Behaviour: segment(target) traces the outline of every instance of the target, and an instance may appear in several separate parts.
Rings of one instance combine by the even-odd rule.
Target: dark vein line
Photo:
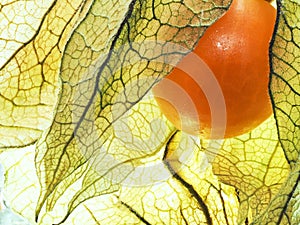
[[[179,130],[175,130],[175,131],[169,138],[166,144],[166,146],[169,146],[173,139],[176,135],[177,134],[179,133]],[[167,149],[165,152],[164,150],[164,154],[162,160],[165,161],[168,153]]]
[[[180,182],[191,194],[197,201],[203,212],[206,219],[208,225],[212,225],[213,224],[208,208],[202,198],[194,188],[191,184],[188,183],[181,177],[176,173],[170,164],[166,159],[168,150],[167,149],[169,147],[166,147],[166,150],[164,153],[163,160],[165,164],[174,178]],[[178,129],[171,137],[167,143],[166,146],[168,146],[171,142],[172,140],[178,132]]]
[[[226,211],[226,207],[224,199],[222,195],[222,191],[220,186],[220,189],[216,189],[218,192],[219,193],[222,204],[223,205],[222,210],[223,211],[226,223],[228,225],[230,224],[228,220],[227,212]],[[214,185],[213,187],[215,188]]]
[[[285,214],[287,222],[288,225],[291,225],[292,223],[291,221],[292,217],[291,220],[287,213],[286,212]]]
[[[86,115],[96,95],[98,90],[98,86],[102,71],[103,71],[110,59],[112,55],[113,50],[118,40],[120,35],[128,20],[132,14],[136,0],[132,0],[132,1],[129,5],[129,7],[127,13],[118,30],[113,40],[108,54],[107,57],[104,62],[99,69],[99,70],[96,77],[95,86],[92,94],[91,97],[88,102],[86,107],[76,125],[70,137],[65,143],[64,147],[60,156],[58,160],[60,162],[66,152],[67,148],[71,142],[75,137],[75,135]],[[55,175],[57,172],[59,168],[59,163],[58,165],[53,172],[53,178],[49,186],[53,185]],[[36,217],[36,222],[38,219],[38,215],[39,211],[38,209]],[[47,193],[42,201],[43,203],[47,197]],[[54,187],[55,187],[59,184],[55,184]]]
[[[273,52],[269,54],[271,54],[271,57],[275,58],[287,65],[292,69],[297,72],[299,72],[297,65],[297,60],[296,62],[297,55],[294,54],[295,53],[287,52],[294,55],[294,60],[291,62],[287,62],[289,61],[285,60],[283,56],[280,56],[281,53],[279,53],[279,56],[275,54],[277,52]],[[279,43],[280,44],[276,43],[277,45],[272,46],[275,50],[275,51],[279,49],[281,51],[287,51],[284,49],[285,48],[279,45],[283,43],[282,42],[280,39]],[[292,42],[288,40],[283,36],[279,33],[275,34],[285,42],[285,45],[288,42]],[[299,47],[297,45],[295,48],[299,49]],[[288,58],[286,55],[285,58]],[[297,76],[296,74],[295,77]]]
[[[294,94],[299,96],[300,94],[296,89],[295,91],[295,88],[290,84],[288,82],[284,77],[281,77],[283,76],[279,74],[274,72],[273,75],[277,77],[283,81],[289,88]],[[300,76],[299,75],[298,71],[296,76]]]
[[[76,205],[72,204],[75,202],[74,201],[78,200],[79,196],[83,194],[86,190],[104,177],[105,177],[113,170],[121,165],[132,162],[132,161],[141,159],[144,156],[138,157],[131,159],[126,160],[119,163],[113,166],[98,178],[93,181],[93,183],[91,183],[82,188],[79,192],[77,192],[75,196],[72,199],[72,203],[68,205],[69,209],[73,207],[73,209],[68,211],[68,214],[62,219],[58,225],[64,223],[67,219],[70,213],[72,213],[75,208],[82,203],[88,200],[89,199],[93,198],[96,196],[91,196],[86,198],[83,200],[79,200],[77,204]],[[109,192],[105,192],[105,194],[115,193],[115,190],[113,190]],[[157,153],[154,153],[147,156],[152,156],[156,154]],[[168,139],[169,140],[172,135],[173,137],[173,134],[172,133]],[[157,149],[161,149],[162,146],[161,146]],[[162,145],[164,145],[163,143]]]
[[[241,202],[240,195],[240,191],[236,188],[235,187],[235,192],[239,205]]]
[[[172,174],[174,178],[182,184],[191,194],[197,201],[203,212],[206,219],[206,221],[208,225],[212,225],[213,224],[212,219],[210,215],[209,210],[202,198],[197,192],[192,185],[187,182],[180,176],[175,172],[169,163],[169,162],[164,161],[167,167]]]
[[[84,207],[90,214],[96,223],[97,225],[101,225],[99,221],[97,219],[92,211],[93,210],[90,210],[85,204]]]
[[[50,6],[47,10],[43,16],[41,21],[37,29],[36,30],[35,34],[27,41],[23,43],[20,47],[15,50],[14,54],[11,55],[8,59],[0,68],[0,70],[1,70],[16,56],[19,51],[25,47],[30,43],[35,40],[35,39],[38,35],[40,30],[43,25],[46,18],[49,14],[49,12],[53,9],[57,2],[57,0],[55,0]]]
[[[281,9],[282,7],[281,0],[276,0],[277,8],[276,15],[276,19],[272,36],[269,47],[269,58],[270,72],[269,77],[268,90],[270,98],[272,105],[273,110],[273,114],[275,121],[277,129],[277,135],[283,149],[284,150],[286,149],[281,141],[281,135],[279,129],[279,122],[277,118],[276,104],[271,87],[273,78],[274,79],[272,74],[276,73],[275,72],[274,69],[273,58],[273,54],[272,50],[274,46],[274,44],[276,40],[276,36],[278,29],[280,20],[280,16],[282,12]],[[286,151],[283,151],[286,159],[289,161],[288,158],[289,158],[286,153]]]
[[[277,0],[277,4],[276,19],[272,36],[269,47],[269,57],[270,73],[270,77],[268,86],[269,90],[269,95],[272,96],[273,96],[271,90],[272,73],[274,73],[273,57],[272,49],[274,46],[276,38],[279,25],[280,16],[281,12],[281,4],[280,0]],[[273,105],[274,107],[274,99],[272,98],[271,97]]]
[[[294,193],[300,181],[300,171],[298,171],[298,175],[297,180],[294,186],[293,187],[292,191],[288,194],[288,197],[284,206],[280,214],[277,222],[276,225],[280,225],[282,221],[284,215],[288,207],[290,201],[293,196]]]
[[[66,222],[66,221],[69,217],[70,215],[74,210],[76,208],[81,204],[87,201],[96,197],[97,196],[102,196],[99,194],[95,194],[97,195],[87,197],[83,200],[79,201],[74,207],[74,204],[73,204],[76,199],[78,199],[78,196],[81,194],[76,194],[76,198],[73,197],[71,201],[71,206],[68,206],[68,211],[62,219],[56,224],[52,224],[55,225],[60,225]],[[113,190],[109,192],[106,192],[103,194],[107,195],[112,194],[116,192],[116,190]],[[70,211],[70,209],[72,206],[73,208]],[[70,184],[68,187],[71,186]]]
[[[123,205],[131,212],[139,219],[145,224],[147,225],[151,225],[151,223],[150,223],[144,218],[139,213],[126,203],[122,201],[119,202]]]
[[[90,107],[91,106],[96,95],[98,90],[99,81],[100,81],[101,74],[109,61],[112,55],[112,53],[116,43],[118,40],[121,33],[133,11],[133,7],[135,4],[136,0],[134,0],[129,4],[129,8],[124,20],[122,22],[112,42],[108,55],[106,59],[99,69],[98,73],[97,74],[95,84],[96,82],[96,84],[90,99],[89,100],[86,107],[82,114],[82,115],[79,120],[77,125],[74,129],[71,136],[66,143],[63,150],[63,154],[65,152],[67,147],[75,137],[75,135],[86,115]]]
[[[249,225],[249,220],[247,216],[245,220],[245,225]]]
[[[158,20],[158,19],[155,12],[155,0],[152,0],[152,9],[153,19]]]
[[[297,25],[291,26],[290,25],[289,20],[286,18],[289,16],[286,16],[294,13],[290,11],[292,10],[288,10],[285,4],[282,4],[282,1],[280,1],[280,8],[285,10],[281,10],[281,12],[282,18],[287,28],[290,30],[291,34],[295,33],[293,31],[294,28],[297,28]],[[295,42],[295,38],[294,36],[296,35],[291,35],[291,42],[296,45],[297,48],[300,48],[299,44],[296,40]],[[287,12],[287,15],[284,13]]]
[[[37,132],[41,132],[43,130],[39,129],[30,127],[22,126],[7,125],[0,123],[0,127],[2,128],[2,127],[7,129],[11,128],[18,129],[24,129]]]
[[[180,209],[180,214],[183,219],[183,220],[185,224],[186,225],[188,225],[188,222],[183,214],[183,212],[181,208]]]
[[[3,149],[15,149],[27,147],[34,145],[37,141],[37,139],[34,139],[34,140],[26,144],[15,145],[5,146],[1,146],[0,144],[0,148]]]
[[[275,108],[279,111],[287,117],[285,118],[287,118],[291,121],[294,126],[295,127],[299,127],[299,126],[288,113],[281,108],[276,106]],[[297,119],[298,121],[298,118]]]
[[[7,6],[9,6],[14,4],[19,1],[17,0],[16,0],[3,4],[1,4],[0,13],[1,11],[1,10]]]
[[[191,194],[196,200],[201,208],[204,215],[206,219],[206,221],[208,225],[212,225],[213,224],[212,219],[210,215],[209,210],[202,198],[194,188],[193,185],[192,185],[187,182],[178,174],[175,171],[167,160],[166,158],[168,150],[168,146],[172,140],[173,138],[177,133],[176,131],[171,137],[167,143],[166,151],[164,153],[163,160],[165,164],[174,178],[182,184]]]

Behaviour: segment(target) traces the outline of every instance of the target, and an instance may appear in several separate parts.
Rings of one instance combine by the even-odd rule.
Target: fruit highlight
[[[262,0],[233,0],[229,9],[222,17],[209,27],[199,41],[193,52],[184,57],[172,71],[153,88],[155,98],[162,112],[177,128],[193,135],[200,135],[205,138],[212,139],[231,138],[249,132],[260,124],[272,114],[272,108],[268,92],[269,72],[269,45],[273,31],[276,17],[276,10],[269,2]],[[210,76],[214,76],[221,90],[225,103],[225,110],[217,109],[225,113],[226,122],[218,121],[211,107],[219,96],[209,98],[206,90],[214,91],[215,86],[211,86]],[[178,91],[179,89],[187,94],[192,104],[187,104],[187,100],[182,100]],[[202,60],[197,62],[190,60],[194,53]],[[198,68],[197,72],[190,72],[179,68]],[[171,82],[177,85],[166,85]],[[200,79],[202,84],[198,84]]]

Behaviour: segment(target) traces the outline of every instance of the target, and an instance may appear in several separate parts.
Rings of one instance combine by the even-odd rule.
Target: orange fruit
[[[153,93],[162,112],[177,128],[194,135],[200,135],[205,138],[219,139],[232,137],[249,132],[260,124],[272,114],[272,108],[268,92],[269,72],[269,45],[273,31],[276,17],[276,10],[269,2],[262,0],[234,0],[225,14],[207,29],[199,41],[193,52],[184,57],[172,71],[153,88]],[[195,61],[195,54],[201,59]],[[215,102],[223,103],[225,104],[215,104]]]

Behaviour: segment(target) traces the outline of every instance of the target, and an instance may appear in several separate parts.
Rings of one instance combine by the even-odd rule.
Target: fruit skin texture
[[[193,76],[200,76],[204,83],[206,78],[209,74],[189,74],[180,69],[185,62],[191,67],[204,66],[201,64],[193,64],[189,62],[189,54],[173,69],[171,73],[167,76],[152,89],[156,100],[161,110],[165,115],[177,128],[194,135],[200,135],[205,138],[209,138],[216,139],[234,137],[249,132],[269,117],[272,113],[272,109],[270,99],[268,93],[269,71],[269,44],[273,32],[276,16],[276,10],[267,2],[263,0],[233,0],[229,9],[223,16],[207,29],[205,33],[200,39],[196,47],[193,52],[199,56],[208,66],[211,70],[219,83],[222,90],[226,106],[226,127],[221,123],[211,126],[212,116],[210,105],[202,88],[198,85]],[[169,81],[175,82],[189,95],[195,106],[198,115],[195,115],[189,107],[180,106],[176,101],[181,98],[177,91],[165,84]],[[189,125],[185,127],[185,121],[189,121]],[[211,134],[212,129],[216,130],[215,134]],[[225,135],[218,130],[225,130]]]

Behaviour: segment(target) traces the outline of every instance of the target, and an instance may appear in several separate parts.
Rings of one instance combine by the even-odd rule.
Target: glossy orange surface
[[[276,16],[276,11],[267,1],[261,0],[233,0],[229,9],[221,18],[208,28],[203,36],[202,36],[193,52],[185,57],[169,75],[153,88],[153,92],[162,111],[166,116],[177,128],[194,135],[201,135],[206,138],[224,138],[233,137],[250,131],[256,127],[270,116],[272,112],[270,100],[268,93],[269,71],[269,60],[268,51]],[[213,116],[217,113],[212,113],[211,102],[215,100],[212,97],[208,98],[208,94],[203,85],[210,88],[210,92],[214,91],[215,86],[208,87],[210,84],[208,77],[212,75],[215,77],[220,87],[225,100],[226,122],[216,122],[212,124]],[[193,53],[200,57],[205,63],[198,62],[191,60]],[[197,72],[191,72],[181,68],[198,68],[203,67]],[[193,104],[187,104],[188,100],[183,97],[183,91],[187,95]],[[166,84],[171,82],[175,82],[178,86],[174,90],[174,86]],[[217,131],[212,136],[211,129]],[[182,93],[179,93],[178,88],[179,86]],[[202,84],[198,84],[200,79]],[[210,73],[209,69],[214,73]]]

